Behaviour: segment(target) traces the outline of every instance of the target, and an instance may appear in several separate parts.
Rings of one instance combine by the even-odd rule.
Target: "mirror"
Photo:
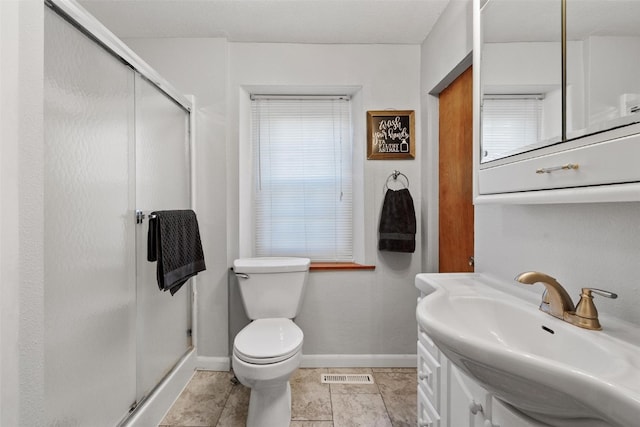
[[[490,0],[483,7],[481,13],[482,42],[481,47],[481,90],[482,144],[481,163],[487,162],[540,147],[550,145],[561,141],[561,99],[561,4],[561,0]]]
[[[567,0],[567,72],[582,76],[583,82],[568,83],[567,92],[567,135],[569,139],[635,123],[640,122],[640,2],[636,0]]]
[[[566,106],[563,112],[562,77],[562,0],[488,0],[481,10],[481,164],[584,136],[640,122],[640,5],[640,0],[564,0],[566,7]],[[566,115],[566,126],[563,130],[563,113]]]

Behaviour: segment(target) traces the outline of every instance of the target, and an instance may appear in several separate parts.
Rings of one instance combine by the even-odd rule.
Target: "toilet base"
[[[291,418],[291,389],[289,381],[278,385],[268,387],[251,389],[247,422],[246,427],[289,427]]]
[[[247,363],[238,357],[234,347],[234,352],[232,358],[232,364],[235,375],[242,384],[251,389],[247,423],[247,427],[289,427],[291,418],[291,388],[289,380],[300,365],[302,357],[302,351],[297,352],[289,358],[276,363],[264,364],[257,364]]]

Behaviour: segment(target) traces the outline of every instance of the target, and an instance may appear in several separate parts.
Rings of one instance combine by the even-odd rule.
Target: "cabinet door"
[[[449,383],[447,400],[448,404],[448,427],[484,427],[487,420],[484,411],[484,407],[490,399],[488,396],[488,392],[470,380],[449,362],[449,373],[448,377]]]
[[[418,343],[418,387],[422,390],[429,400],[432,405],[436,410],[440,410],[439,401],[440,379],[440,364],[428,352],[420,341]]]
[[[481,149],[480,163],[486,163],[544,146],[552,145],[562,140],[562,55],[560,16],[560,1],[523,0],[517,1],[492,0],[481,9],[480,18],[482,29],[480,73],[481,82],[478,86],[481,94]]]
[[[417,410],[418,426],[421,427],[441,427],[441,419],[438,413],[432,405],[422,389],[418,387],[418,412]]]
[[[567,73],[581,75],[582,81],[567,82],[567,139],[596,133],[640,122],[640,80],[637,73],[637,66],[640,62],[640,35],[637,24],[640,19],[640,2],[602,0],[566,0]]]

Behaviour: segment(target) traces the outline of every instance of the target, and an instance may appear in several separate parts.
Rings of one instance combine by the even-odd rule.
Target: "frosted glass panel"
[[[44,102],[45,168],[44,204],[45,216],[45,412],[48,425],[82,426],[115,425],[124,417],[135,398],[135,236],[133,216],[133,140],[134,76],[132,71],[47,8],[45,18],[45,98]]]
[[[137,75],[135,80],[136,90],[136,208],[146,213],[156,210],[190,209],[190,181],[188,131],[188,114],[155,87]],[[138,398],[146,395],[189,348],[190,342],[187,332],[190,327],[190,284],[185,286],[173,296],[168,292],[159,291],[156,279],[156,263],[146,262],[147,219],[137,229],[138,253],[137,271],[138,325]]]

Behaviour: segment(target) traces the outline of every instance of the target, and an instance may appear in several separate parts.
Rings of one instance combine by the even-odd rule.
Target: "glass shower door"
[[[148,395],[191,347],[191,287],[188,283],[174,296],[159,290],[156,281],[156,263],[147,262],[147,240],[148,219],[136,225],[135,212],[139,208],[147,215],[154,210],[189,209],[191,204],[190,189],[189,115],[186,110],[89,36],[51,9],[45,8],[44,71],[44,287],[45,415],[48,425],[116,425],[129,414],[129,409]]]
[[[135,398],[136,350],[135,322],[136,304],[135,281],[134,181],[133,166],[134,72],[52,11],[45,9],[44,100],[44,283],[45,415],[48,425],[115,425],[126,415]]]
[[[136,74],[135,84],[136,102],[136,205],[147,217],[136,229],[137,254],[137,396],[139,400],[150,392],[187,351],[191,345],[190,331],[191,327],[191,286],[189,281],[173,296],[168,292],[160,291],[156,279],[156,262],[147,262],[147,247],[148,215],[155,210],[190,209],[190,188],[189,113],[141,76]]]

